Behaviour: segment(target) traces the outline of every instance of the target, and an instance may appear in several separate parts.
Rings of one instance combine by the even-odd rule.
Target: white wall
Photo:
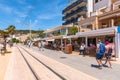
[[[89,0],[86,2],[88,2],[87,6],[88,10],[87,15],[88,13],[88,17],[90,17],[90,13],[93,12],[93,0]]]
[[[116,50],[118,54],[117,55],[117,56],[120,60],[120,33],[118,33],[117,36],[117,45],[116,43],[117,50]]]
[[[115,47],[116,57],[120,59],[120,33],[118,33],[118,28],[116,28],[115,31]]]

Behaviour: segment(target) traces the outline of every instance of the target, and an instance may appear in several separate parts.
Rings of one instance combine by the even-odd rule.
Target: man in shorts
[[[99,40],[97,46],[97,47],[96,60],[99,66],[99,69],[102,69],[102,59],[105,52],[105,45],[100,41],[102,40]]]

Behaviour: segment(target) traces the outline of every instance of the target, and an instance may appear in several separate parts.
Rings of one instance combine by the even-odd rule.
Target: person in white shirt
[[[85,56],[85,44],[83,42],[80,47],[80,54],[84,54],[82,55]]]

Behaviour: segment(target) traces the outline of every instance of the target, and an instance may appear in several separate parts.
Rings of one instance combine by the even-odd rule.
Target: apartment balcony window
[[[109,26],[105,23],[102,23],[101,29],[102,28],[107,28]]]
[[[87,4],[87,0],[78,0],[76,1],[72,4],[68,6],[68,7],[64,9],[62,13],[63,13],[69,10],[74,7],[83,2],[86,2]]]
[[[78,20],[78,16],[77,18],[73,18],[70,20],[63,23],[63,25],[71,24],[72,23],[76,23]]]
[[[83,25],[82,28],[89,29],[93,30],[92,29],[92,24],[87,24],[89,25]]]
[[[85,6],[78,8],[77,10],[73,11],[62,18],[62,20],[63,20],[76,14],[83,11],[87,11],[87,7]]]

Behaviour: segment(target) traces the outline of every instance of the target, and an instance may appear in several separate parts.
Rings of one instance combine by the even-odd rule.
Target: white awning
[[[93,30],[85,32],[80,32],[76,33],[77,36],[82,37],[96,36],[110,35],[115,34],[116,31],[117,33],[116,29],[117,31],[117,27],[110,27],[112,28],[107,28],[95,30]]]
[[[63,36],[63,40],[65,38],[78,38],[78,36],[76,35],[71,35],[69,36]]]
[[[56,39],[49,39],[45,40],[49,42],[50,40],[52,42]]]
[[[63,37],[61,36],[54,36],[51,38],[56,39],[61,39]]]

